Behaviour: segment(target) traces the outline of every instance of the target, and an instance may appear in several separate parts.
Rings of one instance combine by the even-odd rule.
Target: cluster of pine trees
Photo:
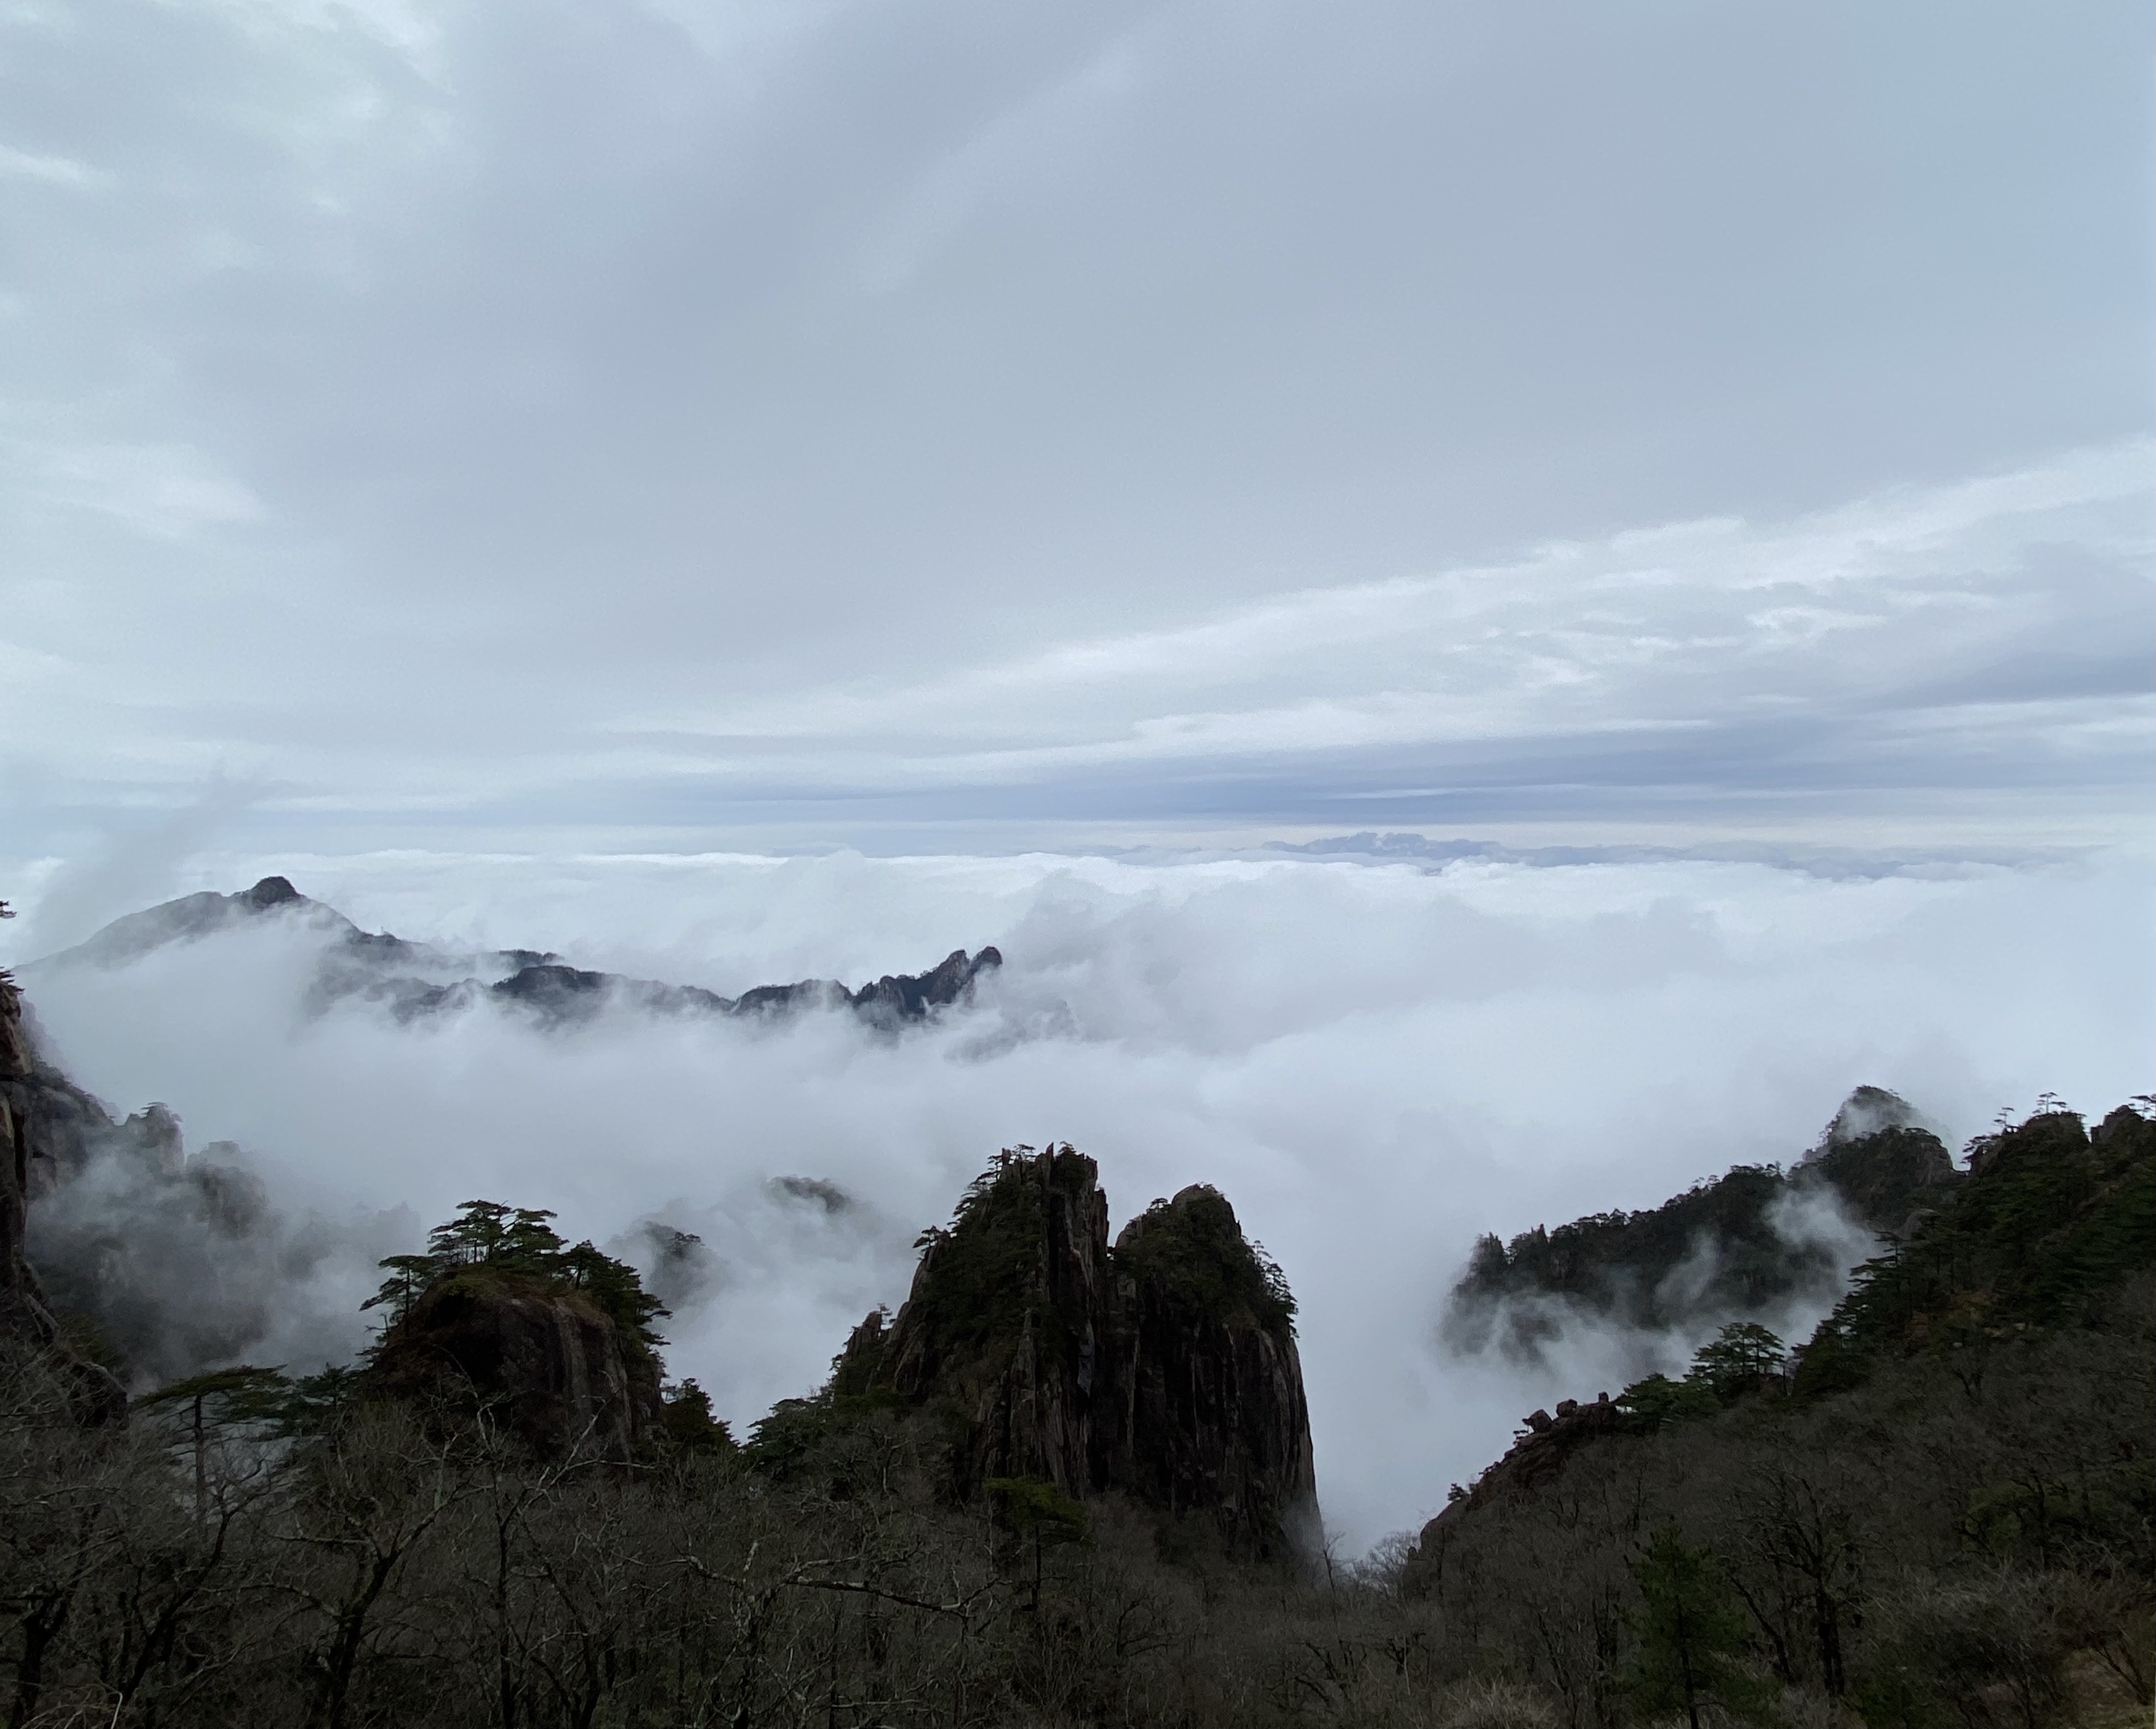
[[[0,1365],[0,1706],[8,1725],[557,1729],[637,1725],[1254,1725],[1507,1729],[1755,1722],[1799,1729],[2058,1729],[2147,1721],[2156,1645],[2156,1126],[2128,1111],[2089,1135],[2069,1112],[2049,1111],[1974,1148],[1973,1172],[1920,1231],[1883,1252],[1800,1353],[1754,1324],[1726,1327],[1683,1376],[1626,1388],[1618,1418],[1517,1493],[1485,1495],[1362,1562],[1257,1567],[1223,1551],[1204,1526],[1007,1477],[954,1504],[934,1421],[895,1402],[831,1388],[735,1447],[696,1388],[677,1388],[637,1457],[536,1455],[481,1398],[430,1407],[370,1396],[365,1367],[302,1379],[243,1366],[140,1399],[127,1426],[85,1431],[52,1365],[28,1352]],[[475,1201],[432,1233],[424,1254],[391,1259],[373,1305],[393,1326],[454,1281],[574,1297],[649,1352],[662,1311],[625,1265],[558,1236],[546,1213]]]

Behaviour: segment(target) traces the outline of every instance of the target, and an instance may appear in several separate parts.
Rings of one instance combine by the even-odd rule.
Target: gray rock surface
[[[46,1304],[44,1292],[25,1250],[29,1201],[48,1168],[75,1157],[88,1134],[116,1127],[102,1107],[35,1056],[24,1022],[20,993],[11,980],[0,973],[0,1352],[16,1359],[42,1362],[59,1375],[76,1417],[89,1424],[124,1421],[126,1399],[116,1379],[72,1348]]]
[[[514,1437],[536,1457],[557,1461],[581,1456],[625,1463],[635,1456],[661,1418],[657,1364],[625,1338],[613,1320],[577,1296],[513,1275],[475,1270],[438,1281],[387,1334],[365,1375],[370,1390],[461,1421],[483,1413],[497,1430]]]
[[[938,1407],[956,1423],[952,1487],[963,1496],[993,1478],[1040,1477],[1075,1498],[1115,1491],[1154,1511],[1204,1522],[1234,1552],[1283,1558],[1315,1552],[1319,1529],[1307,1409],[1288,1301],[1276,1278],[1244,1239],[1228,1202],[1210,1188],[1189,1188],[1133,1220],[1110,1249],[1107,1203],[1093,1161],[1065,1147],[1009,1157],[976,1187],[951,1231],[931,1233],[907,1301],[890,1324],[872,1314],[850,1339],[834,1383],[843,1392],[887,1388],[917,1406]]]

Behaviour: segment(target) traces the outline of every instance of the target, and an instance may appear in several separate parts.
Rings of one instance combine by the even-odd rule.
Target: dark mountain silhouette
[[[327,947],[311,995],[318,1007],[351,997],[380,1003],[403,1021],[453,1011],[484,998],[523,1007],[548,1025],[574,1024],[617,1006],[649,1013],[774,1018],[807,1009],[844,1008],[884,1030],[924,1022],[941,1009],[969,1000],[978,978],[1003,964],[998,950],[955,951],[934,967],[918,975],[887,975],[851,990],[833,979],[755,987],[732,998],[705,989],[575,967],[555,952],[524,949],[465,952],[364,931],[338,911],[299,892],[285,877],[272,875],[236,894],[198,893],[116,919],[85,941],[34,964],[36,967],[123,965],[170,943],[192,941],[268,918],[300,921],[320,932]]]
[[[553,1233],[546,1213],[478,1201],[384,1269],[382,1335],[357,1366],[303,1377],[231,1362],[123,1403],[29,1270],[25,1210],[50,1218],[68,1172],[124,1161],[152,1207],[242,1229],[259,1198],[216,1162],[187,1157],[162,1106],[121,1121],[34,1055],[18,996],[0,987],[0,1684],[13,1720],[173,1723],[952,1722],[1535,1725],[1743,1721],[2035,1729],[2145,1722],[2150,1699],[2156,1349],[2156,1102],[2112,1112],[2092,1131],[2061,1108],[1977,1140],[1960,1170],[1899,1100],[1861,1089],[1792,1169],[1743,1167],[1658,1208],[1517,1237],[1482,1274],[1496,1296],[1666,1315],[1674,1267],[1734,1265],[1713,1301],[1753,1301],[1790,1280],[1791,1211],[1824,1207],[1876,1243],[1810,1342],[1794,1354],[1755,1320],[1732,1319],[1686,1372],[1532,1413],[1515,1445],[1424,1528],[1363,1566],[1280,1567],[1316,1550],[1314,1473],[1291,1293],[1219,1193],[1199,1185],[1153,1203],[1111,1242],[1096,1167],[1066,1147],[999,1157],[922,1246],[908,1301],[859,1326],[814,1397],[782,1402],[737,1449],[696,1383],[662,1389],[657,1301],[629,1266]],[[504,977],[542,1015],[624,985],[533,956]],[[852,1012],[930,1013],[956,985],[957,968],[842,996]],[[275,890],[193,904],[174,923],[323,915]],[[140,1352],[213,1310],[204,1281],[174,1315],[128,1337]],[[91,1260],[125,1266],[141,1211],[112,1219]]]
[[[1649,1332],[1708,1329],[1730,1320],[1768,1316],[1794,1303],[1824,1307],[1836,1299],[1872,1237],[1905,1234],[1960,1180],[1949,1153],[1907,1102],[1882,1088],[1861,1086],[1842,1104],[1817,1145],[1793,1166],[1738,1166],[1650,1209],[1592,1214],[1553,1228],[1537,1226],[1507,1241],[1491,1234],[1479,1239],[1466,1271],[1451,1291],[1440,1328],[1448,1345],[1461,1352],[1491,1350],[1530,1360],[1568,1326],[1583,1321]]]
[[[1107,1204],[1094,1162],[1065,1147],[1006,1152],[968,1191],[949,1228],[929,1232],[908,1300],[892,1320],[872,1313],[850,1339],[822,1395],[783,1408],[760,1429],[757,1444],[767,1455],[863,1407],[896,1404],[946,1434],[946,1492],[963,1502],[996,1483],[1035,1481],[1079,1501],[1105,1492],[1209,1530],[1233,1553],[1269,1559],[1313,1555],[1320,1540],[1307,1412],[1292,1323],[1293,1302],[1280,1275],[1245,1238],[1228,1201],[1203,1185],[1156,1203],[1109,1243]]]
[[[69,1403],[80,1420],[94,1424],[124,1417],[126,1399],[116,1380],[103,1368],[87,1360],[64,1335],[25,1252],[28,1208],[49,1167],[87,1133],[116,1131],[102,1107],[35,1056],[25,1027],[20,993],[5,972],[0,972],[0,1361],[11,1369],[23,1362],[43,1362],[66,1383]]]
[[[1702,1627],[1717,1619],[1765,1684],[1822,1697],[1874,1724],[2128,1721],[2148,1709],[2148,1581],[2156,1568],[2148,1436],[2156,1419],[2156,1100],[2118,1108],[2091,1131],[2076,1112],[2052,1107],[1970,1143],[1963,1168],[1943,1177],[1917,1134],[1871,1090],[1858,1094],[1796,1177],[1820,1165],[1875,1221],[1902,1217],[1809,1340],[1791,1350],[1756,1323],[1730,1323],[1679,1382],[1656,1375],[1623,1391],[1532,1413],[1511,1449],[1420,1530],[1399,1574],[1405,1594],[1502,1642],[1582,1710],[1606,1714],[1655,1663],[1691,1664],[1697,1654],[1642,1633],[1627,1603],[1660,1588],[1642,1555],[1686,1556],[1687,1611]],[[2106,1716],[2076,1716],[2076,1701],[2097,1699]]]

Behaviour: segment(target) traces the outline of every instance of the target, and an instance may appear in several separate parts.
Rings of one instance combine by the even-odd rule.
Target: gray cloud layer
[[[742,829],[796,839],[1573,819],[1876,829],[1926,820],[2111,834],[2143,823],[2149,717],[2148,18],[2123,3],[2043,14],[1966,8],[1148,4],[1020,11],[981,3],[250,4],[247,2],[18,7],[0,25],[0,211],[17,236],[1,283],[0,709],[18,851],[74,850],[96,809],[172,802],[219,770],[251,786],[264,836]]]

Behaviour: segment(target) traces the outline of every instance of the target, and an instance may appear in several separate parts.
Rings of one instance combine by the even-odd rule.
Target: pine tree
[[[1700,1348],[1686,1378],[1686,1382],[1709,1388],[1719,1398],[1726,1399],[1782,1373],[1787,1361],[1787,1351],[1779,1337],[1761,1324],[1747,1321],[1725,1325],[1716,1339]]]
[[[1688,1547],[1674,1522],[1657,1530],[1643,1554],[1630,1564],[1644,1602],[1635,1624],[1640,1644],[1625,1677],[1626,1688],[1645,1715],[1652,1717],[1682,1711],[1691,1729],[1700,1729],[1702,1710],[1712,1703],[1739,1717],[1757,1717],[1771,1696],[1771,1686],[1748,1673],[1736,1660],[1747,1648],[1746,1627],[1708,1553]]]

